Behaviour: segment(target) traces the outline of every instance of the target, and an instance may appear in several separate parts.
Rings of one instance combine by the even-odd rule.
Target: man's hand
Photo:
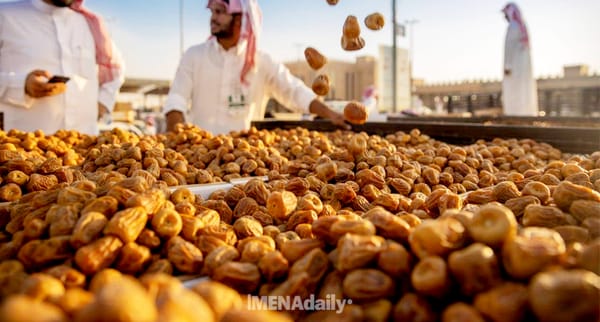
[[[65,92],[66,88],[66,83],[47,83],[48,79],[52,76],[49,71],[43,70],[34,70],[27,75],[25,83],[25,93],[30,96],[34,98],[39,98],[49,96],[57,95]]]
[[[170,111],[170,112],[166,114],[167,131],[173,131],[175,128],[177,124],[182,123],[185,121],[183,113],[179,111]]]
[[[315,114],[321,117],[328,119],[335,125],[345,130],[351,130],[351,126],[345,122],[345,119],[343,115],[332,110],[326,105],[318,99],[314,99],[311,103],[309,109],[310,112]]]
[[[103,104],[99,102],[98,103],[98,120],[101,120],[105,115],[109,113],[109,111],[107,107]]]
[[[331,122],[337,126],[345,130],[350,130],[352,129],[351,125],[346,122],[345,118],[342,114],[332,111],[332,114],[330,118]]]

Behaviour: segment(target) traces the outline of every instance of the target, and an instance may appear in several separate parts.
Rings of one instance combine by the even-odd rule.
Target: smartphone
[[[47,83],[65,83],[70,80],[70,78],[65,76],[55,75],[47,81],[49,82]]]

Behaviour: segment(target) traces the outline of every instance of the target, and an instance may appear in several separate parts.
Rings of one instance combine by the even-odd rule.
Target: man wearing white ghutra
[[[318,99],[316,95],[299,79],[293,76],[283,64],[275,62],[269,55],[257,49],[262,18],[260,9],[256,0],[209,0],[207,6],[211,11],[210,27],[212,36],[204,43],[191,47],[182,57],[163,110],[167,119],[167,130],[173,130],[176,124],[185,122],[186,112],[189,117],[187,121],[215,134],[222,134],[250,128],[251,121],[264,119],[267,100],[272,97],[285,106],[301,113],[312,113],[330,120],[335,124],[343,128],[349,129],[342,114],[335,112]]]

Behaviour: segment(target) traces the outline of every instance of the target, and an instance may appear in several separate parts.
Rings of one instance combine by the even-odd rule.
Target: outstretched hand
[[[334,112],[330,119],[333,124],[345,130],[350,130],[352,129],[351,125],[347,123],[343,115],[344,114],[336,113]]]
[[[98,120],[101,120],[105,115],[110,113],[107,107],[103,104],[99,102],[98,101],[97,107],[98,105]]]
[[[310,112],[319,116],[323,118],[329,119],[333,124],[345,130],[351,130],[351,126],[346,122],[344,115],[334,111],[321,101],[318,99],[314,99],[311,103],[309,107]]]

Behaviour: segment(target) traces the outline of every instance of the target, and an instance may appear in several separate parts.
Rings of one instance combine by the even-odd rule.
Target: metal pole
[[[413,25],[419,21],[414,19],[413,19],[411,20],[406,20],[405,23],[409,27],[409,31],[408,31],[410,39],[409,48],[409,88],[410,102],[412,108],[413,83],[413,57],[414,33],[414,29]]]
[[[392,110],[394,113],[397,112],[397,31],[396,8],[396,0],[392,0],[392,21],[393,31],[392,54]]]
[[[183,29],[184,23],[184,0],[180,0],[179,2],[180,6],[180,55],[183,56],[184,50],[184,33]]]

